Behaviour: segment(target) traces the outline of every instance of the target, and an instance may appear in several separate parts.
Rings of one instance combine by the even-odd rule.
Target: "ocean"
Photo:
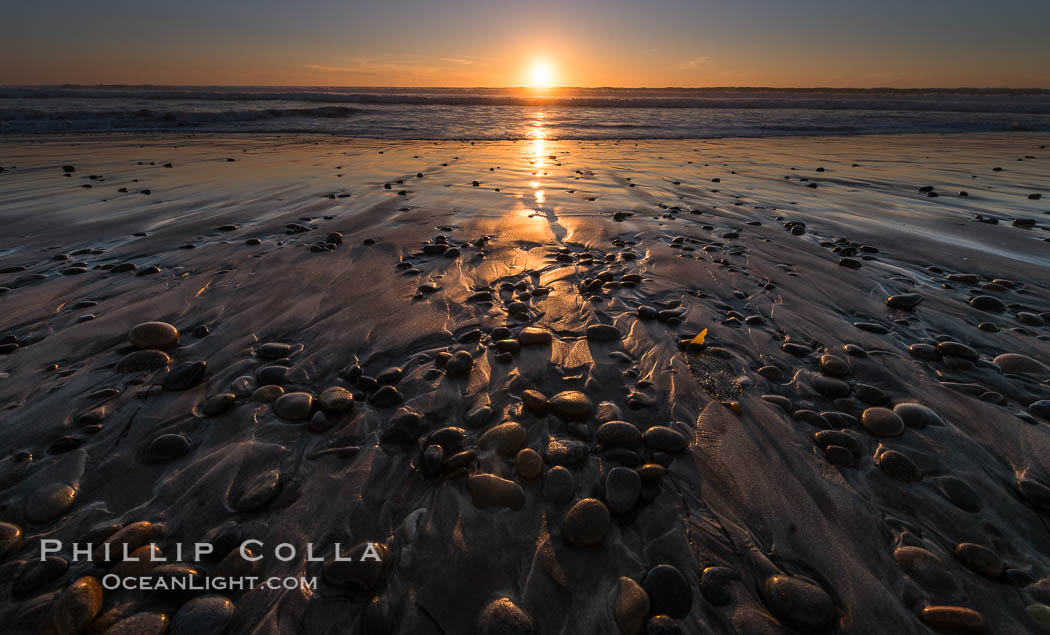
[[[265,133],[315,133],[364,138],[437,140],[592,139],[675,139],[766,136],[1050,131],[1050,90],[898,89],[843,90],[821,89],[675,89],[569,88],[546,90],[523,89],[270,87],[49,86],[45,87],[0,87],[0,135],[17,135],[56,133],[160,131]]]

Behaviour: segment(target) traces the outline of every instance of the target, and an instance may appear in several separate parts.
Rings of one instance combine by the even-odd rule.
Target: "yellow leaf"
[[[696,336],[690,341],[690,345],[700,346],[704,345],[706,335],[709,330],[705,328]]]

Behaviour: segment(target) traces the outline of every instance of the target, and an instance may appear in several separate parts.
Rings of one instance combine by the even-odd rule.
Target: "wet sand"
[[[9,632],[100,632],[121,621],[126,632],[203,632],[206,624],[233,632],[518,633],[1038,632],[1050,628],[1050,215],[1050,135],[998,134],[633,142],[389,142],[313,137],[127,135],[0,139],[0,436],[6,450],[0,470],[0,614]],[[133,570],[160,576],[319,576],[319,588],[188,594],[99,590],[96,579]],[[74,560],[71,543],[100,543],[130,525],[114,542],[171,554],[179,543],[210,542],[212,557],[160,565]],[[383,564],[333,562],[336,543],[346,552],[376,542]],[[251,538],[265,544],[255,566],[238,559],[236,546]],[[45,537],[71,546],[44,563],[36,562]],[[271,551],[279,542],[299,545],[297,557],[282,563]],[[327,562],[307,561],[306,543]]]

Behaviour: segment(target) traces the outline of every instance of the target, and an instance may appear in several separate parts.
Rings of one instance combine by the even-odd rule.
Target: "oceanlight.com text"
[[[236,591],[257,589],[284,590],[318,590],[317,577],[291,576],[282,577],[276,576],[271,577],[249,576],[223,578],[219,577],[214,578],[191,576],[127,576],[123,577],[113,574],[106,574],[101,580],[102,586],[107,590],[150,591],[158,590],[199,591]]]

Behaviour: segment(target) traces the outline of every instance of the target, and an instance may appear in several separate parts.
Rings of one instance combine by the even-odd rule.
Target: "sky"
[[[328,86],[518,86],[526,85],[655,87],[752,86],[791,87],[1050,87],[1050,0],[647,0],[472,1],[462,0],[296,0],[186,0],[175,2],[115,0],[30,2],[6,1],[0,26],[0,85],[132,83],[136,84]]]

